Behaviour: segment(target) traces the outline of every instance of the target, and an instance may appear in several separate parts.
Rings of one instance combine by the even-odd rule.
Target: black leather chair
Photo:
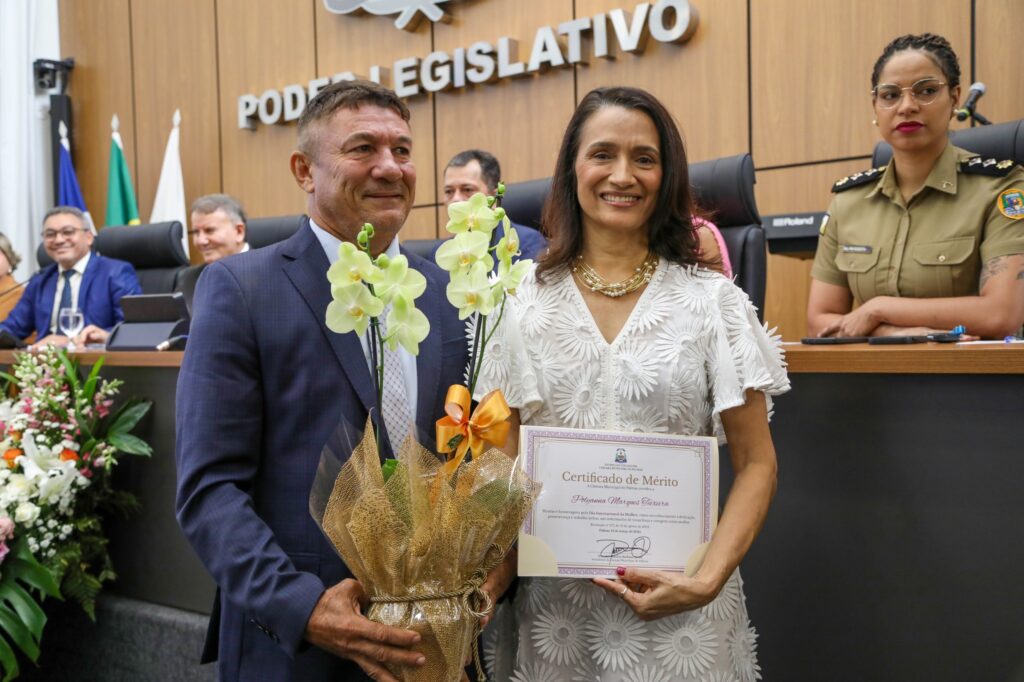
[[[251,249],[257,249],[287,239],[298,230],[302,216],[298,215],[249,219],[246,225],[246,240]]]
[[[170,293],[174,291],[179,273],[190,264],[182,244],[183,226],[178,220],[161,223],[131,226],[108,226],[101,229],[94,239],[93,250],[103,256],[126,261],[133,264],[144,294]],[[40,268],[48,266],[52,261],[41,245],[36,255]]]
[[[763,321],[767,259],[764,233],[754,194],[755,175],[753,162],[749,153],[691,164],[689,168],[691,185],[698,203],[711,217],[722,233],[734,272],[736,282],[748,295],[757,308],[759,316]],[[502,205],[514,221],[540,229],[541,210],[550,188],[550,178],[546,178],[508,185]]]
[[[1024,165],[1024,119],[986,126],[979,126],[953,131],[950,135],[950,140],[954,145],[988,158],[994,158],[998,160],[1011,159],[1017,164]],[[892,150],[889,144],[883,141],[876,144],[872,157],[872,167],[882,166],[888,163],[892,155]]]

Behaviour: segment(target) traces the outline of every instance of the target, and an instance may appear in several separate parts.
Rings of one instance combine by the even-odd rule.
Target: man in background
[[[142,294],[142,290],[132,264],[90,252],[95,236],[86,225],[84,214],[77,207],[59,206],[48,211],[44,217],[42,237],[44,249],[54,263],[42,269],[30,279],[20,300],[0,326],[0,331],[5,331],[22,341],[35,333],[38,339],[33,346],[66,345],[69,340],[59,328],[59,312],[66,308],[76,308],[82,312],[85,327],[75,340],[84,339],[87,332],[95,332],[94,336],[104,339],[111,329],[124,318],[120,303],[122,296]]]
[[[191,224],[189,231],[193,244],[203,257],[204,263],[187,268],[179,275],[176,290],[182,292],[191,311],[196,284],[203,269],[206,265],[228,256],[248,251],[250,247],[246,240],[246,215],[240,202],[231,196],[224,194],[209,194],[195,200],[192,205],[190,218]]]
[[[470,197],[479,192],[491,196],[495,194],[501,175],[500,165],[496,157],[486,151],[471,149],[456,154],[449,162],[444,173],[444,197],[446,206],[456,202],[467,201]],[[509,216],[520,242],[521,258],[535,260],[547,247],[547,241],[540,232],[532,228],[514,223],[514,216]],[[504,236],[504,225],[499,225],[493,233],[491,247],[495,246]]]

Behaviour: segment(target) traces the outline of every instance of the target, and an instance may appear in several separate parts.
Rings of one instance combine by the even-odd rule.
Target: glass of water
[[[82,313],[78,308],[71,307],[69,308],[63,308],[59,311],[58,324],[61,331],[70,340],[67,347],[68,351],[76,351],[72,339],[80,333],[84,326],[84,317]]]

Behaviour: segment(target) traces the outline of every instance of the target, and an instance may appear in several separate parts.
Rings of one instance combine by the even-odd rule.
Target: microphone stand
[[[961,121],[966,120],[969,118],[972,119],[972,127],[974,121],[981,125],[991,125],[991,121],[989,120],[983,115],[977,112],[972,107],[971,109],[964,107],[956,111],[957,119]]]

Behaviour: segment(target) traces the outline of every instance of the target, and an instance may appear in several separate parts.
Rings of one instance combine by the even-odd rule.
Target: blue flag
[[[62,141],[59,151],[59,179],[57,204],[63,206],[70,206],[78,208],[85,214],[87,227],[95,234],[95,228],[84,201],[69,151]]]

